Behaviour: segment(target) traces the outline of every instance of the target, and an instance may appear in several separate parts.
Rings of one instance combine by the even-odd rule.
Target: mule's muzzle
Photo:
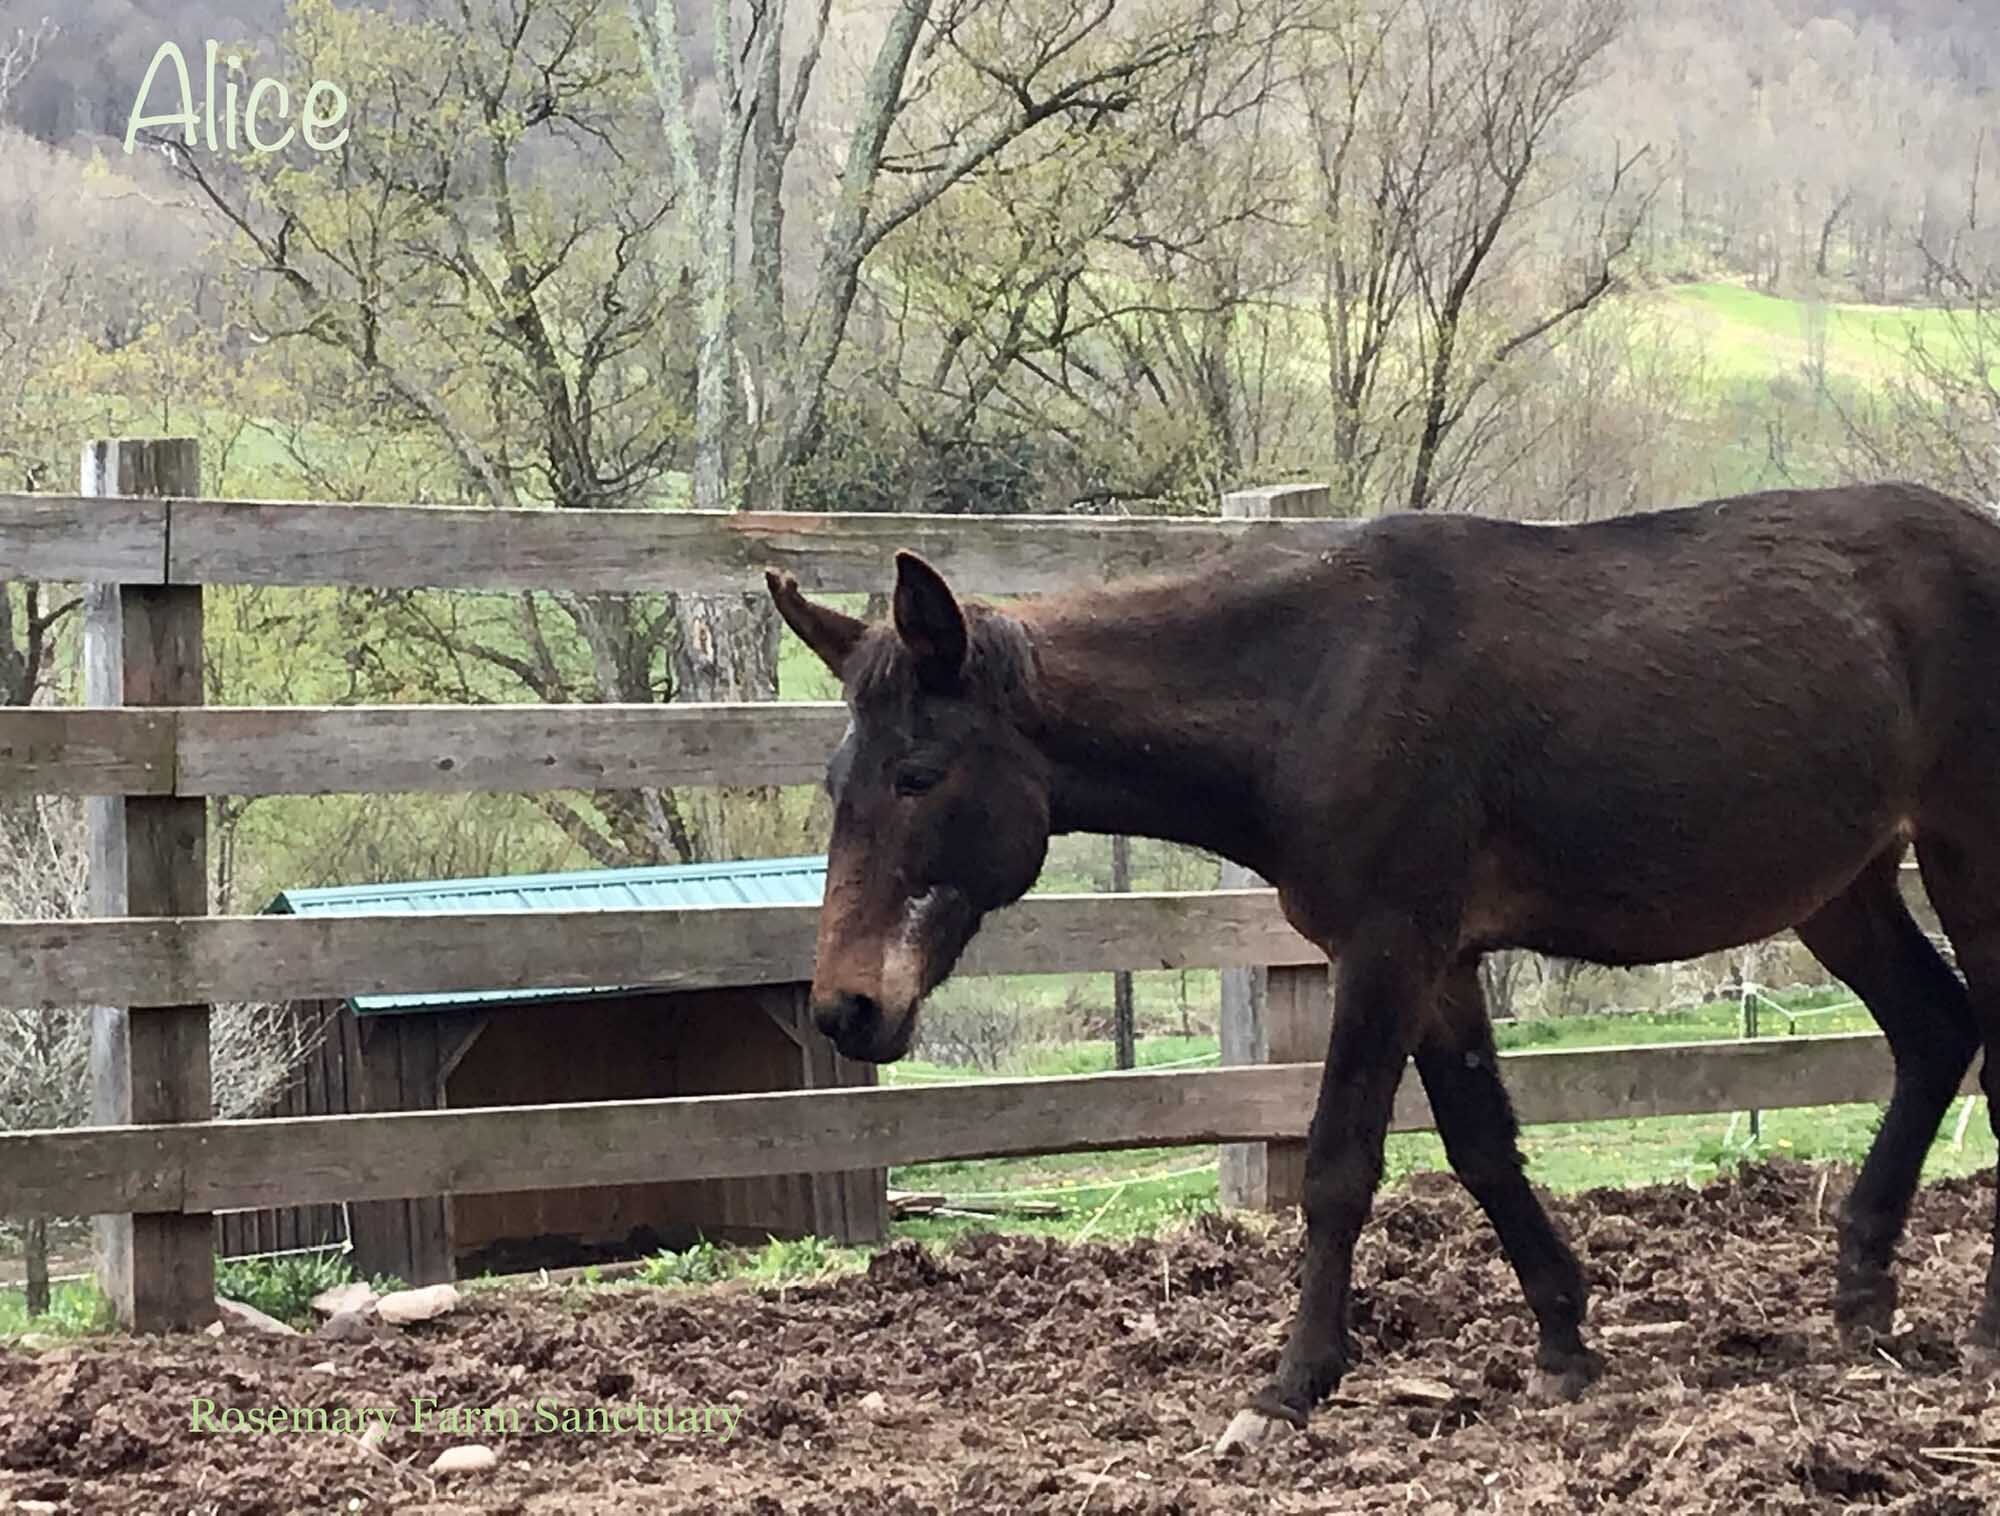
[[[816,1025],[842,1055],[860,1062],[887,1063],[900,1059],[908,1051],[915,1015],[907,1013],[897,1019],[887,1016],[878,1000],[866,994],[840,992],[814,1003],[813,1014]]]

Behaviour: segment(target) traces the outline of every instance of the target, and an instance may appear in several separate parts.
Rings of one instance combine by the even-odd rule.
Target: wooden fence
[[[1292,1201],[1329,1013],[1325,962],[1283,922],[1270,890],[1031,897],[991,921],[966,957],[964,974],[1254,967],[1265,970],[1252,1029],[1225,1027],[1226,1057],[1256,1066],[969,1084],[248,1121],[210,1120],[207,1006],[215,1001],[614,983],[682,988],[795,981],[810,976],[814,911],[792,907],[316,918],[206,915],[205,797],[815,782],[844,722],[836,705],[204,708],[199,678],[204,584],[707,591],[759,590],[766,566],[785,567],[819,592],[885,588],[897,547],[922,550],[963,588],[1003,596],[1168,569],[1222,571],[1256,540],[1316,551],[1331,528],[1324,520],[884,517],[624,512],[585,514],[199,500],[192,443],[93,443],[79,496],[0,495],[0,577],[88,584],[87,709],[0,709],[0,789],[92,796],[93,920],[0,922],[0,994],[16,1005],[95,1008],[95,1126],[0,1135],[0,1214],[100,1213],[103,1281],[125,1323],[143,1331],[201,1324],[213,1314],[211,1212],[238,1208],[845,1169],[951,1158],[1217,1142],[1270,1146],[1230,1198],[1275,1206]],[[1528,1123],[1876,1100],[1888,1092],[1888,1062],[1876,1036],[1839,1036],[1510,1055],[1507,1076]],[[1394,1117],[1401,1130],[1429,1126],[1419,1087],[1406,1080]]]

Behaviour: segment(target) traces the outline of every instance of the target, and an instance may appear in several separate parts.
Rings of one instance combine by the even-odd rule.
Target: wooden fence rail
[[[1319,552],[1348,527],[1337,521],[1227,521],[1215,518],[613,511],[571,512],[320,503],[91,498],[0,494],[0,561],[14,577],[90,582],[594,591],[762,592],[765,569],[782,568],[819,592],[872,592],[890,587],[896,550],[917,550],[954,581],[988,595],[1014,595],[1100,585],[1108,579],[1205,569],[1221,572],[1258,546],[1281,545],[1301,553]]]
[[[12,1003],[45,1007],[327,998],[364,994],[536,988],[621,987],[675,990],[790,982],[811,978],[817,907],[808,905],[719,905],[671,909],[101,919],[0,922],[0,981]],[[1270,891],[1031,896],[994,917],[967,951],[960,972],[967,975],[1165,969],[1250,963],[1307,964],[1324,961],[1284,920]]]
[[[848,718],[838,701],[733,704],[263,707],[98,710],[66,708],[0,708],[0,792],[217,796],[538,791],[555,789],[818,784]]]
[[[452,706],[403,704],[324,707],[188,707],[173,709],[0,708],[0,793],[239,796],[399,793],[529,792],[556,789],[819,784],[848,719],[840,702]]]
[[[1303,1137],[1320,1070],[1302,1063],[1239,1068],[462,1110],[83,1129],[0,1135],[0,1212],[89,1209],[188,1213],[427,1195],[825,1171],[935,1160]],[[1892,1068],[1879,1035],[1848,1035],[1504,1054],[1505,1074],[1523,1122],[1542,1123],[1881,1100],[1888,1092]],[[1429,1130],[1431,1117],[1418,1080],[1405,1078],[1395,1106],[1395,1130]]]

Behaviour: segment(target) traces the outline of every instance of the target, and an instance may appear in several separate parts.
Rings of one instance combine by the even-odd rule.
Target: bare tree
[[[54,38],[57,29],[48,17],[42,17],[33,29],[16,27],[11,38],[0,37],[0,121],[6,120],[12,95],[17,87],[37,61],[45,45]]]
[[[1846,444],[1845,468],[1852,474],[1913,476],[1968,498],[2000,508],[2000,247],[1981,220],[1983,181],[1988,172],[1983,128],[1976,136],[1957,223],[1939,229],[1936,241],[1919,239],[1915,247],[1939,306],[1932,323],[1910,322],[1899,369],[1883,385],[1850,398],[1836,391],[1821,374],[1820,390],[1841,416]]]
[[[1845,426],[1845,470],[1857,476],[1897,475],[1917,478],[1963,497],[2000,507],[2000,259],[1985,267],[1952,261],[1926,248],[1942,303],[1929,324],[1910,323],[1900,369],[1876,389],[1852,395],[1826,389]]]
[[[890,12],[831,151],[838,164],[824,228],[808,256],[810,295],[795,308],[787,300],[785,191],[827,37],[831,0],[801,8],[776,0],[746,6],[715,0],[710,12],[715,123],[705,160],[698,136],[693,41],[682,29],[674,0],[633,0],[671,151],[686,256],[694,270],[699,324],[694,493],[698,508],[783,508],[788,471],[810,454],[819,436],[830,377],[843,347],[865,265],[887,238],[1030,135],[1067,123],[1102,122],[1134,107],[1144,92],[1185,69],[1254,16],[1230,0],[1183,0],[1141,16],[1122,13],[1116,0],[1058,3],[1047,0],[898,0]]]
[[[1549,229],[1533,222],[1560,185],[1546,161],[1558,126],[1587,87],[1625,18],[1622,0],[1381,0],[1337,11],[1316,34],[1304,95],[1324,251],[1315,293],[1326,344],[1336,469],[1348,508],[1363,509],[1393,471],[1409,510],[1452,501],[1445,455],[1457,432],[1510,360],[1545,342],[1613,289],[1619,262],[1631,248],[1646,202],[1630,182],[1639,154],[1619,154],[1580,198],[1582,223],[1571,229],[1566,267],[1523,302],[1519,267],[1529,252],[1547,251]]]
[[[1274,314],[1293,263],[1277,249],[1290,200],[1282,143],[1270,126],[1284,78],[1282,43],[1298,26],[1295,7],[1271,7],[1232,40],[1207,46],[1113,119],[1075,118],[1000,153],[944,201],[888,239],[864,284],[860,328],[877,363],[861,375],[887,393],[910,437],[906,498],[939,509],[1050,509],[1118,499],[1156,508],[1206,504],[1268,445],[1274,433],[1270,366],[1257,361],[1262,317]],[[991,479],[991,500],[977,499],[980,482]]]
[[[23,258],[14,278],[0,286],[0,488],[35,491],[49,488],[48,463],[53,442],[51,421],[41,394],[47,365],[70,338],[77,281],[74,269],[50,253],[34,259]],[[62,625],[81,604],[75,593],[29,581],[13,583],[0,576],[0,705],[31,705],[56,676],[56,637]]]
[[[837,108],[838,127],[816,127],[806,114],[823,70],[832,0],[710,0],[704,27],[686,28],[676,0],[630,0],[657,98],[676,193],[680,264],[692,277],[697,325],[692,501],[700,509],[785,509],[793,477],[822,443],[830,382],[846,342],[866,265],[888,239],[1018,143],[1065,123],[1103,121],[1131,108],[1143,92],[1232,31],[1251,10],[1239,0],[1172,0],[1140,17],[1114,0],[895,0],[859,76]],[[777,621],[765,597],[691,597],[682,609],[688,644],[702,655],[689,673],[707,699],[774,692]],[[801,144],[819,136],[831,187],[819,221],[788,215]],[[791,300],[793,264],[806,298]]]
[[[235,240],[247,292],[241,308],[263,340],[320,354],[285,371],[315,402],[280,434],[297,470],[336,499],[389,479],[402,496],[564,510],[650,506],[671,493],[685,450],[684,298],[652,256],[652,241],[674,213],[673,190],[643,151],[652,98],[617,0],[459,0],[445,21],[412,21],[300,3],[290,47],[319,73],[346,81],[358,113],[343,151],[233,172],[198,154],[176,154],[178,168]],[[357,694],[406,698],[411,685],[448,700],[647,703],[675,698],[749,698],[775,687],[720,688],[705,626],[669,597],[599,593],[519,596],[474,602],[407,593],[365,596],[403,656],[359,671]],[[641,789],[535,799],[572,842],[603,865],[700,856],[705,844],[671,792]],[[775,668],[775,620],[752,667]],[[345,435],[327,447],[328,416],[343,417]],[[357,453],[373,466],[357,478]]]
[[[32,382],[47,354],[64,333],[63,310],[74,274],[50,255],[31,260],[23,257],[0,287],[0,487],[33,491],[45,487],[40,428],[34,424],[37,405]],[[30,705],[51,676],[54,636],[60,624],[77,610],[79,601],[29,581],[16,586],[0,576],[0,705]],[[5,120],[10,96],[56,31],[46,18],[33,30],[17,29],[11,39],[0,40],[0,122]]]

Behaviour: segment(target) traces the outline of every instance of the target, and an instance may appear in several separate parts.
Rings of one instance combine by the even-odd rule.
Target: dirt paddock
[[[1607,1378],[1578,1405],[1542,1406],[1524,1391],[1532,1328],[1488,1229],[1454,1185],[1433,1178],[1384,1195],[1362,1249],[1356,1326],[1366,1360],[1308,1434],[1249,1457],[1220,1463],[1206,1450],[1245,1387],[1274,1363],[1290,1300],[1296,1232],[1259,1236],[1213,1216],[1170,1238],[1102,1246],[980,1237],[936,1258],[904,1245],[878,1256],[867,1273],[780,1291],[510,1290],[474,1295],[458,1314],[357,1342],[241,1337],[63,1347],[39,1359],[0,1350],[0,1505],[69,1512],[520,1511],[935,1512],[1478,1511],[1892,1511],[1950,1516],[2000,1510],[2000,1396],[1958,1350],[1984,1265],[1991,1181],[1942,1183],[1921,1193],[1904,1255],[1904,1322],[1878,1352],[1843,1351],[1828,1323],[1832,1217],[1848,1174],[1766,1165],[1709,1188],[1600,1192],[1558,1205],[1595,1281],[1594,1334],[1612,1361]],[[338,1433],[192,1431],[197,1397],[224,1408],[394,1406],[399,1419],[378,1453]],[[646,1430],[535,1430],[538,1401],[554,1416],[648,1406]],[[433,1478],[421,1472],[446,1446],[489,1442],[501,1459],[489,1472]],[[500,1410],[495,1430],[453,1435],[436,1425],[446,1407]],[[735,1409],[735,1434],[683,1432],[674,1420],[702,1406]],[[435,1401],[421,1433],[409,1427],[417,1396]]]

